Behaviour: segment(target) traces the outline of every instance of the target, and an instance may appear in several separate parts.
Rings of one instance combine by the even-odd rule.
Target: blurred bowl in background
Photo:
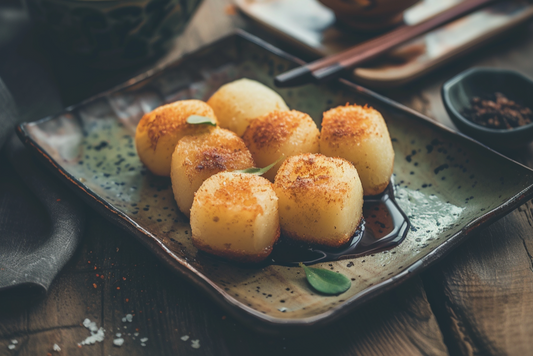
[[[333,10],[338,21],[349,28],[361,31],[381,31],[395,26],[399,24],[403,21],[403,11],[420,1],[418,0],[318,0],[323,4]]]
[[[59,50],[78,59],[93,67],[104,68],[117,68],[137,65],[164,53],[171,47],[172,40],[184,30],[201,0],[24,0],[29,13],[37,29],[53,42]]]

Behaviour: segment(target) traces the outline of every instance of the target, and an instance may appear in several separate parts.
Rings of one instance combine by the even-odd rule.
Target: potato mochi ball
[[[319,137],[320,133],[315,123],[309,115],[295,110],[291,111],[273,111],[257,118],[252,121],[244,133],[243,138],[253,157],[255,162],[258,167],[265,167],[274,162],[282,156],[287,157],[302,153],[319,153]],[[262,176],[272,181],[274,180],[276,173],[283,162],[280,161]]]
[[[175,199],[180,210],[189,217],[191,207],[193,202],[194,194],[206,179],[219,172],[246,169],[254,166],[254,162],[250,153],[242,139],[233,132],[220,128],[198,135],[183,137],[178,143],[172,156],[171,171],[172,186]]]
[[[280,220],[280,224],[283,235],[293,240],[314,244],[332,247],[339,247],[349,242],[361,221],[363,208],[363,189],[356,170],[353,165],[344,159],[328,157],[320,154],[303,154],[290,157],[282,164],[275,178],[274,189],[278,198]]]
[[[207,102],[213,109],[220,123],[221,127],[226,128],[236,133],[237,135],[242,136],[247,127],[252,120],[273,110],[289,110],[281,96],[271,89],[260,83],[249,79],[243,78],[224,85],[215,92]]]
[[[365,195],[375,195],[383,192],[389,183],[393,171],[394,159],[394,153],[388,130],[382,115],[371,107],[354,105],[346,105],[329,110],[323,114],[320,148],[322,154],[332,157],[340,157],[352,162],[357,170],[362,183]]]
[[[137,152],[142,163],[153,173],[160,176],[169,176],[170,172],[171,158],[176,145],[181,138],[187,135],[208,132],[214,128],[209,125],[193,125],[186,122],[187,118],[192,115],[205,116],[217,121],[215,114],[211,107],[204,102],[199,100],[184,100],[161,106],[143,116],[138,125],[136,130],[135,141]]]
[[[256,175],[241,173],[222,172],[209,177],[196,192],[191,210],[191,218],[192,242],[198,249],[211,254],[241,262],[259,262],[265,259],[271,252],[274,244],[280,235],[278,209],[278,200],[270,182],[266,179]]]

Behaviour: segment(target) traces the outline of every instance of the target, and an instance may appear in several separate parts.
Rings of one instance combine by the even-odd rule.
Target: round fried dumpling
[[[252,156],[241,138],[231,131],[219,128],[199,135],[183,137],[178,143],[172,156],[171,171],[172,186],[175,199],[180,210],[189,217],[195,193],[206,179],[219,172],[246,169],[254,166]]]
[[[199,249],[218,256],[242,262],[258,262],[263,260],[271,253],[273,246],[280,234],[279,228],[278,201],[271,184],[267,179],[255,175],[242,173],[221,172],[210,177],[204,182],[195,195],[191,211],[192,242]]]
[[[271,89],[259,82],[244,78],[232,82],[224,85],[216,92],[212,96],[207,102],[213,109],[220,123],[221,127],[226,128],[236,133],[237,135],[242,136],[247,127],[252,120],[273,110],[289,110],[281,96]]]
[[[305,153],[319,153],[319,137],[320,133],[315,123],[309,115],[295,110],[291,111],[273,111],[265,115],[259,117],[252,121],[243,135],[243,139],[253,156],[255,162],[258,167],[265,167],[273,163],[283,155],[287,157],[298,154]],[[274,180],[276,173],[283,162],[280,161],[262,176],[272,181]]]
[[[343,159],[329,157],[319,154],[303,154],[287,158],[279,170],[275,178],[274,189],[279,200],[279,206],[280,224],[283,235],[294,240],[331,247],[339,247],[349,242],[361,221],[363,209],[363,189],[357,171],[351,163]]]
[[[136,130],[135,141],[137,152],[141,161],[152,173],[162,176],[170,176],[171,157],[178,142],[181,138],[188,135],[211,131],[213,127],[209,125],[193,125],[186,122],[187,118],[192,115],[205,116],[217,121],[215,114],[211,107],[204,102],[199,100],[185,100],[179,101],[159,107],[143,116],[138,125]]]
[[[338,107],[325,112],[323,116],[320,144],[320,150],[322,154],[333,157],[341,157],[353,163],[357,170],[362,183],[365,195],[375,195],[383,192],[389,183],[393,171],[394,159],[394,152],[386,124],[381,114],[372,108],[355,105],[347,106]]]

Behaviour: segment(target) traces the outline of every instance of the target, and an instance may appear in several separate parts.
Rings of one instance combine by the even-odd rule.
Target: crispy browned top
[[[210,199],[211,204],[227,206],[228,208],[235,207],[258,214],[263,214],[263,208],[258,202],[257,195],[266,193],[270,195],[275,196],[270,182],[266,179],[262,177],[250,174],[236,173],[221,173],[213,176],[209,179],[212,183],[216,183],[216,188]],[[207,190],[199,189],[205,194]],[[203,198],[209,198],[207,196]]]
[[[254,162],[252,157],[243,140],[234,133],[225,129],[217,128],[211,132],[198,135],[185,137],[180,140],[176,148],[177,154],[188,156],[183,165],[187,166],[186,173],[191,180],[199,171],[209,171],[213,174],[220,171],[227,170],[239,170],[249,168],[254,166]]]
[[[343,202],[347,192],[349,192],[349,179],[345,174],[347,170],[351,169],[355,170],[352,164],[344,159],[328,157],[320,154],[314,154],[308,153],[289,157],[284,161],[277,173],[274,185],[275,189],[281,189],[292,196],[295,199],[304,199],[308,202],[315,198],[321,200],[325,199],[327,203]]]
[[[246,130],[243,136],[243,139],[248,146],[253,145],[259,149],[286,141],[297,128],[302,124],[312,122],[312,119],[306,114],[295,110],[287,111],[279,111],[275,110],[268,113],[253,120]]]
[[[193,130],[196,128],[200,130],[205,129],[205,125],[191,125],[186,122],[187,118],[192,115],[206,116],[217,120],[214,111],[205,102],[198,100],[184,100],[161,106],[149,113],[144,115],[139,123],[138,130],[147,130],[151,145],[154,150],[157,145],[159,138],[179,130],[183,130],[188,128]]]
[[[380,113],[367,105],[363,106],[346,104],[346,106],[340,106],[324,112],[323,116],[321,136],[326,140],[332,142],[339,140],[344,140],[347,138],[355,138],[367,136],[375,134],[381,135],[378,126],[383,119]]]

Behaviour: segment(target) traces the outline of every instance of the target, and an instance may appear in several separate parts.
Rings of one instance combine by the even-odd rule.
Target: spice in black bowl
[[[488,128],[501,129],[511,129],[525,125],[533,122],[533,111],[529,108],[521,105],[512,100],[508,99],[504,94],[497,92],[496,93],[484,95],[480,97],[475,97],[471,99],[470,104],[471,106],[463,111],[462,115],[469,120],[477,124]]]

